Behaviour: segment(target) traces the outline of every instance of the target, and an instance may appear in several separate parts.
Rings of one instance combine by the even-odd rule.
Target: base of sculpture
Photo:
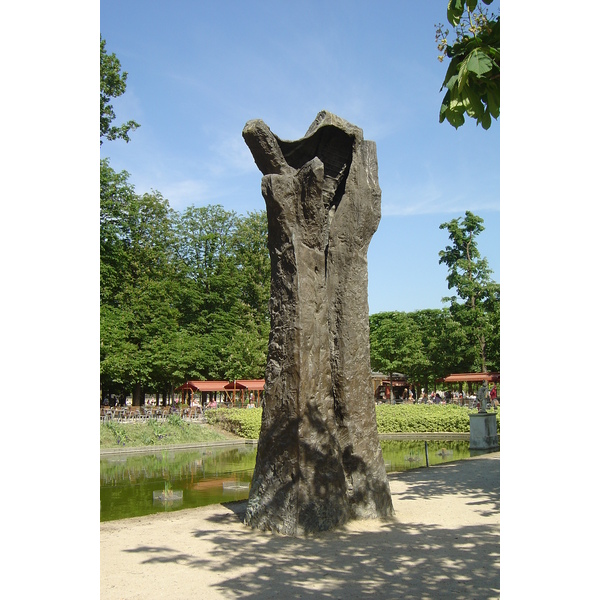
[[[495,413],[484,413],[480,412],[478,413],[469,415],[470,419],[470,444],[469,448],[472,450],[489,450],[499,448],[499,443],[497,431],[497,422]]]

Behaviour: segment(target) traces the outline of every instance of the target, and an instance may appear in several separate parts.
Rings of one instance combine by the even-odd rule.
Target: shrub
[[[470,429],[469,415],[476,411],[454,405],[412,405],[404,404],[390,405],[376,405],[376,418],[379,433],[469,433]],[[165,424],[150,419],[146,424],[122,424],[111,422],[101,425],[101,447],[126,446],[144,446],[227,439],[223,434],[199,424],[189,424],[178,415],[174,414],[169,416]],[[217,408],[204,411],[207,423],[245,439],[258,439],[261,427],[262,409]],[[500,409],[497,410],[497,430],[500,434]]]
[[[376,406],[376,418],[379,433],[470,433],[470,422],[469,415],[477,411],[455,405],[419,405],[402,404],[392,405],[383,404]],[[500,410],[496,412],[497,420],[497,430],[500,431]]]
[[[210,409],[205,411],[207,423],[219,426],[227,431],[246,439],[258,439],[260,432],[262,413],[262,409],[216,408],[218,409]]]

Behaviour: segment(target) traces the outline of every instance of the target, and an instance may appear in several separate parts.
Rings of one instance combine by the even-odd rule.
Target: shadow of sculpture
[[[304,537],[281,536],[238,527],[244,515],[245,502],[227,504],[231,512],[207,519],[218,529],[190,530],[189,537],[211,542],[210,554],[202,556],[167,546],[151,548],[144,545],[128,551],[141,554],[144,564],[172,563],[219,574],[211,588],[227,597],[306,599],[314,598],[347,599],[370,597],[420,599],[424,598],[483,599],[498,598],[500,584],[499,553],[500,549],[498,520],[454,527],[411,522],[397,517],[381,522],[377,530],[359,531],[342,528]],[[472,473],[467,466],[449,464],[389,475],[406,483],[401,500],[451,497],[458,493],[472,498],[473,504],[482,506],[481,513],[489,511],[497,516],[499,461],[490,461],[489,468],[491,480],[481,484],[481,470]],[[242,574],[239,569],[240,564],[247,565]]]

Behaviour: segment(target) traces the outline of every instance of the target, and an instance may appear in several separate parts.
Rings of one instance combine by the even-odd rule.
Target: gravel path
[[[306,538],[292,538],[258,532],[242,524],[245,502],[205,507],[104,523],[100,524],[101,600],[212,599],[250,598],[255,600],[396,598],[422,600],[447,598],[480,600],[499,598],[500,574],[500,452],[469,459],[389,475],[396,517],[389,521],[353,521],[343,529]]]

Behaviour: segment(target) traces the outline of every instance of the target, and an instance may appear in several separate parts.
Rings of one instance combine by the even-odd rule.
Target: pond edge
[[[207,447],[236,447],[250,445],[257,445],[258,439],[241,439],[239,440],[234,440],[203,442],[198,442],[187,444],[161,445],[145,446],[126,448],[100,448],[100,457],[104,456],[120,454],[145,453],[160,451],[175,450],[183,450]],[[414,440],[412,441],[466,440],[470,440],[470,433],[443,432],[425,433],[383,433],[378,436],[380,440]]]

